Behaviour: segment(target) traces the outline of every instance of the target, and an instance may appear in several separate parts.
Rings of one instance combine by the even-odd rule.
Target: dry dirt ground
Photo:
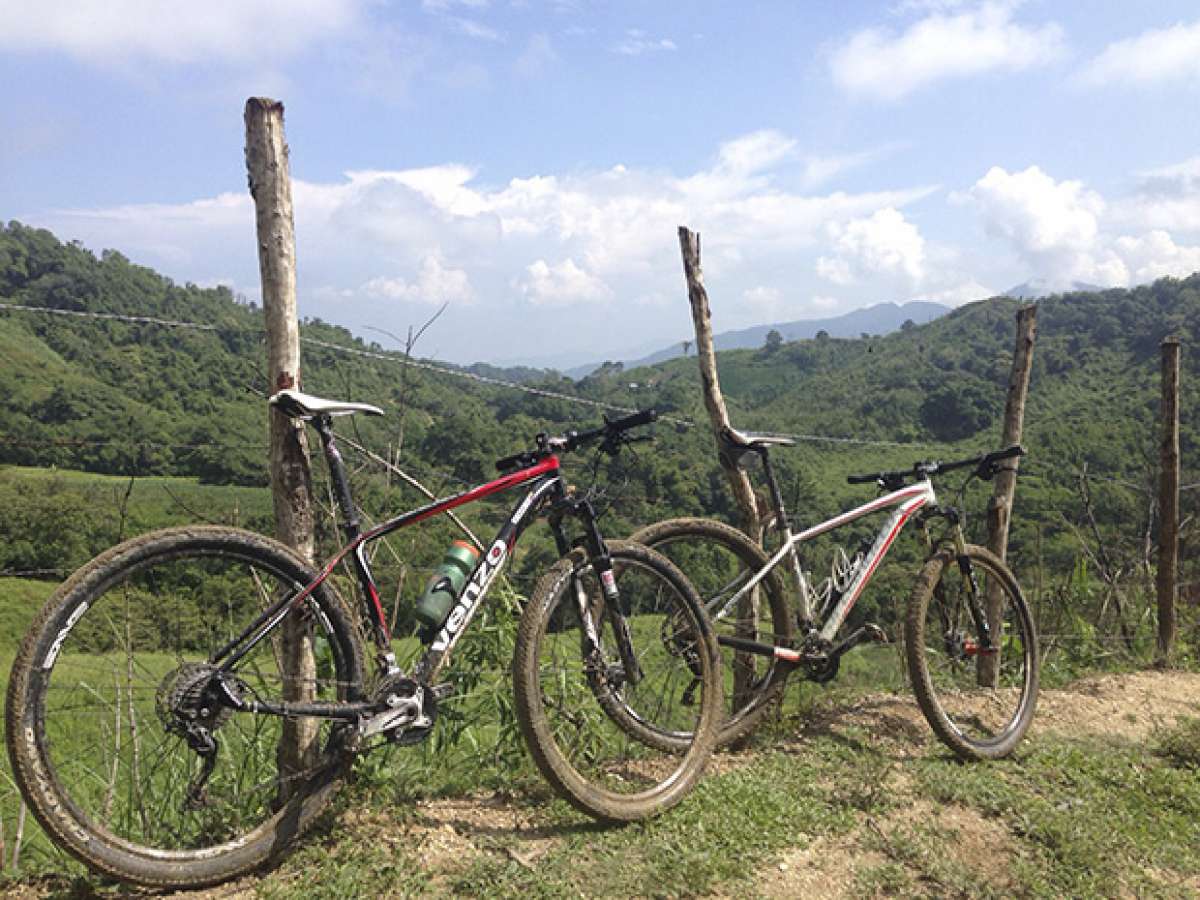
[[[1002,889],[1011,839],[1002,825],[972,810],[951,805],[936,805],[917,798],[847,833],[818,838],[802,848],[790,850],[764,866],[756,884],[744,895],[819,899],[851,897],[857,873],[885,862],[863,831],[887,832],[916,823],[935,826],[947,836],[946,852],[976,861],[992,861],[992,885]],[[495,853],[495,836],[507,837],[507,852],[514,861],[530,868],[561,839],[558,831],[537,827],[526,810],[492,798],[467,798],[424,802],[412,822],[398,830],[393,819],[368,811],[349,812],[339,820],[340,831],[361,833],[364,840],[422,846],[422,865],[436,883],[484,853]],[[1089,678],[1062,690],[1042,690],[1029,739],[1036,740],[1039,733],[1063,732],[1075,736],[1108,736],[1127,741],[1144,739],[1183,716],[1200,716],[1200,674],[1142,672]],[[898,762],[924,754],[933,738],[913,699],[903,696],[868,696],[851,705],[828,710],[793,738],[781,742],[801,744],[814,730],[855,740],[860,734],[886,735],[885,749]],[[255,878],[211,890],[168,895],[174,898],[240,900],[254,896]],[[285,866],[271,877],[302,892],[304,873]],[[714,760],[714,768],[724,771],[746,763],[752,753],[722,755]],[[45,896],[34,887],[10,896],[28,898]],[[904,777],[899,777],[898,791],[905,792]]]
[[[948,835],[946,852],[971,861],[994,887],[1003,890],[1007,859],[1011,856],[1011,839],[1004,827],[970,809],[918,800],[893,813],[843,835],[819,838],[804,848],[787,852],[759,880],[756,891],[763,896],[820,900],[851,897],[857,873],[886,862],[880,853],[863,848],[863,827],[881,832],[918,822]],[[1154,731],[1171,726],[1179,717],[1200,715],[1200,674],[1143,672],[1090,678],[1062,690],[1043,690],[1039,696],[1037,713],[1027,739],[1036,740],[1039,733],[1061,732],[1073,735],[1107,736],[1128,741],[1147,739]],[[833,713],[827,725],[833,731],[865,727],[873,733],[891,733],[898,757],[919,755],[929,737],[927,727],[916,705],[902,696],[871,697],[852,708]],[[1200,882],[1192,886],[1200,896]]]

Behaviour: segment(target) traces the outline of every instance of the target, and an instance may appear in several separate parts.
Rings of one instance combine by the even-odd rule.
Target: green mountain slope
[[[108,250],[99,257],[42,231],[11,223],[0,231],[0,304],[200,323],[205,329],[31,312],[0,312],[0,462],[144,475],[187,475],[218,483],[264,484],[265,420],[261,312],[222,289],[181,286]],[[801,521],[815,521],[870,495],[843,483],[847,473],[907,465],[919,458],[948,458],[997,446],[1018,301],[997,298],[961,308],[928,324],[867,340],[818,339],[719,354],[722,384],[738,427],[844,440],[803,440],[795,450],[778,453],[789,498]],[[1136,542],[1146,530],[1148,502],[1137,486],[1152,476],[1156,452],[1159,341],[1170,333],[1185,340],[1182,448],[1186,483],[1200,478],[1196,428],[1200,361],[1191,349],[1200,330],[1200,275],[1127,290],[1059,295],[1042,301],[1025,440],[1029,449],[1014,522],[1013,552],[1020,563],[1037,552],[1060,572],[1071,572],[1080,542],[1063,520],[1083,521],[1077,474],[1084,469],[1105,480],[1093,499],[1105,539]],[[377,450],[398,450],[402,465],[444,493],[490,476],[493,460],[528,445],[535,432],[593,425],[601,412],[592,407],[432,369],[354,355],[380,351],[333,324],[304,322],[304,387],[311,392],[375,402],[390,412],[388,419],[355,421],[356,435]],[[705,427],[677,430],[661,425],[654,450],[643,449],[624,475],[611,484],[613,531],[670,514],[733,514]],[[606,367],[577,383],[550,373],[520,372],[527,387],[621,407],[657,406],[673,418],[705,423],[695,360],[687,357],[632,371]],[[351,349],[351,354],[327,349],[312,340]],[[580,480],[591,476],[577,460]]]

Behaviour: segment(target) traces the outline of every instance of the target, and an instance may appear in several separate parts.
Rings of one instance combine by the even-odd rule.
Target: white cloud
[[[1200,231],[1200,156],[1179,163],[1137,173],[1137,186],[1134,194],[1113,204],[1113,218],[1125,228]]]
[[[776,182],[798,183],[804,166],[792,139],[775,132],[759,132],[726,142],[704,169],[682,174],[617,165],[602,170],[536,174],[491,184],[472,166],[454,163],[404,170],[357,169],[325,183],[294,179],[299,295],[302,313],[355,326],[368,321],[401,332],[418,301],[454,301],[442,323],[447,328],[470,297],[470,320],[458,322],[453,352],[464,359],[494,357],[497,339],[512,345],[512,356],[553,343],[552,327],[581,337],[589,327],[614,345],[628,345],[612,327],[614,315],[624,314],[648,341],[678,332],[681,291],[677,227],[683,223],[703,234],[704,268],[715,298],[722,295],[721,328],[756,325],[755,302],[770,302],[766,287],[786,284],[789,295],[808,297],[818,282],[812,268],[818,249],[830,243],[830,223],[847,226],[845,242],[868,290],[878,287],[865,259],[894,281],[911,269],[911,246],[891,263],[882,235],[848,224],[890,208],[895,212],[935,190],[921,186],[866,193],[802,193],[780,187]],[[112,247],[181,281],[232,277],[241,293],[252,294],[258,279],[252,203],[247,193],[233,192],[193,203],[135,205],[105,209],[47,212],[22,218],[97,248]],[[538,305],[537,323],[528,323],[529,305]]]
[[[361,286],[364,293],[372,298],[436,305],[444,303],[470,303],[475,298],[468,274],[462,269],[447,268],[436,255],[429,255],[422,260],[420,270],[416,280],[411,282],[401,278],[375,277]]]
[[[1038,274],[1057,279],[1095,280],[1101,276],[1105,265],[1095,256],[1099,231],[1099,219],[1105,208],[1104,199],[1077,181],[1056,181],[1037,166],[1031,166],[1023,171],[1011,173],[1000,167],[993,167],[974,185],[969,194],[982,214],[988,233],[1004,238]]]
[[[533,305],[571,305],[581,302],[607,299],[611,294],[610,289],[597,277],[578,266],[573,259],[569,258],[552,267],[541,258],[528,266],[524,278],[517,284]]]
[[[653,52],[678,50],[674,41],[668,38],[653,38],[640,29],[628,29],[623,39],[619,41],[610,47],[610,51],[620,55],[637,56]]]
[[[744,175],[758,172],[776,165],[788,159],[793,153],[797,142],[777,131],[768,129],[754,132],[722,144],[718,155],[721,167],[730,172]]]
[[[1032,28],[1012,21],[1014,3],[988,2],[960,13],[934,12],[897,34],[887,29],[872,28],[858,32],[832,55],[831,68],[834,82],[847,91],[893,101],[937,80],[968,76],[999,70],[1018,71],[1056,61],[1065,53],[1062,29],[1054,22]]]
[[[742,291],[741,298],[743,305],[753,311],[756,316],[768,320],[776,315],[784,306],[782,293],[777,287],[762,285],[758,285]]]
[[[971,302],[997,296],[999,292],[980,283],[972,278],[941,290],[921,293],[917,299],[929,301],[955,307]]]
[[[330,35],[345,31],[358,20],[362,0],[207,0],[203,2],[157,2],[153,0],[55,0],[49,3],[29,3],[24,0],[0,0],[0,46],[8,50],[56,50],[87,61],[124,64],[132,58],[171,63],[189,63],[214,60],[259,64],[265,59],[283,59]]]
[[[468,37],[479,40],[496,43],[505,41],[504,35],[499,31],[476,20],[463,17],[451,17],[449,21],[458,32]]]
[[[1115,240],[1115,249],[1128,269],[1130,283],[1136,284],[1150,281],[1164,276],[1183,277],[1200,269],[1200,246],[1187,247],[1177,245],[1167,231],[1154,230],[1141,237],[1122,236]]]
[[[1056,181],[1035,165],[1015,174],[994,166],[968,194],[981,213],[987,231],[1009,243],[1032,276],[1057,284],[1077,280],[1111,287],[1143,283],[1165,275],[1182,276],[1200,269],[1200,247],[1180,245],[1166,229],[1154,226],[1141,233],[1119,233],[1117,229],[1124,227],[1144,228],[1150,222],[1172,219],[1190,231],[1200,226],[1200,215],[1187,208],[1187,196],[1196,204],[1200,164],[1195,160],[1141,174],[1144,182],[1135,196],[1112,205],[1078,181]]]
[[[1190,24],[1180,23],[1168,28],[1148,30],[1137,36],[1111,43],[1096,57],[1087,64],[1080,74],[1080,80],[1089,85],[1110,86],[1146,85],[1181,79],[1200,80],[1200,21]]]
[[[896,209],[888,207],[876,211],[869,217],[854,219],[843,224],[835,222],[829,226],[836,255],[832,257],[819,257],[817,263],[818,274],[837,284],[853,284],[863,273],[902,278],[912,285],[920,282],[924,275],[925,243],[917,228]]]
[[[842,258],[821,256],[816,260],[816,271],[823,278],[835,284],[844,286],[854,283],[855,279],[848,261]]]
[[[875,162],[895,152],[905,145],[898,143],[892,143],[877,148],[837,155],[818,156],[814,155],[806,156],[804,160],[803,183],[806,188],[814,188],[827,182],[846,172]]]

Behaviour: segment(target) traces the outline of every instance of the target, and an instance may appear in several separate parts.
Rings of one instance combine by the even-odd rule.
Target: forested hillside
[[[138,318],[134,321],[15,310],[0,311],[0,462],[116,474],[193,476],[211,484],[265,484],[265,420],[261,311],[221,288],[184,287],[109,250],[98,256],[43,231],[12,223],[0,231],[0,304]],[[1012,541],[1017,562],[1067,579],[1085,556],[1078,526],[1090,534],[1078,476],[1089,471],[1098,530],[1112,553],[1138,554],[1156,523],[1146,492],[1156,464],[1159,341],[1172,334],[1183,338],[1183,456],[1185,485],[1200,480],[1196,425],[1200,361],[1193,349],[1200,326],[1200,275],[1136,288],[1055,296],[1041,302],[1025,443],[1031,451],[1019,486]],[[870,495],[844,484],[846,473],[907,465],[918,458],[948,458],[996,446],[1013,343],[1015,300],[997,298],[965,306],[931,323],[873,339],[818,339],[719,354],[721,377],[735,425],[804,436],[796,450],[779,452],[787,494],[801,521],[813,521]],[[488,477],[494,459],[526,446],[537,431],[591,426],[602,410],[540,391],[622,407],[656,406],[676,419],[705,422],[694,358],[633,370],[602,369],[577,383],[554,373],[514,372],[526,390],[493,383],[504,371],[477,367],[482,380],[452,366],[355,355],[383,351],[335,325],[306,320],[302,386],[312,393],[376,402],[390,413],[384,420],[357,420],[352,427],[370,448],[398,455],[400,465],[442,493]],[[643,450],[610,489],[625,497],[612,515],[612,533],[674,513],[729,515],[730,506],[706,430],[659,425],[655,447]],[[720,286],[711,287],[716,324],[721,320]],[[412,494],[394,502],[415,505]]]

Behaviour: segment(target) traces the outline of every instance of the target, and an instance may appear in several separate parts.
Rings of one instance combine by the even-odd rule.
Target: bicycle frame
[[[885,522],[855,574],[819,631],[818,636],[823,640],[831,643],[854,605],[908,519],[919,509],[927,504],[936,505],[936,496],[931,482],[927,479],[885,495],[794,535],[784,518],[780,528],[784,541],[765,566],[753,575],[723,606],[714,619],[720,618],[733,608],[789,555],[800,596],[800,614],[806,629],[813,626],[817,611],[812,608],[807,576],[802,568],[797,550],[800,544],[865,516],[892,507],[896,508]],[[799,660],[799,654],[777,647],[774,655],[794,661]]]
[[[390,646],[391,638],[376,583],[364,551],[367,544],[400,529],[523,484],[529,484],[529,490],[513,510],[473,570],[448,617],[417,664],[413,677],[428,683],[435,678],[481,605],[481,601],[509,559],[518,537],[548,503],[563,502],[566,496],[557,456],[552,455],[528,467],[444,499],[437,500],[386,521],[366,531],[361,531],[341,458],[328,423],[319,418],[313,421],[322,441],[349,542],[332,557],[311,582],[273,602],[237,637],[215,653],[208,662],[226,674],[292,612],[300,607],[347,557],[352,558],[363,596],[364,609],[373,628],[376,645],[388,675],[400,673]],[[281,704],[259,702],[249,705],[256,711],[288,715],[311,715],[320,717],[355,718],[364,711],[361,704],[295,703]],[[593,520],[590,538],[603,569],[606,556]],[[566,541],[557,517],[551,523],[560,551],[566,552]],[[586,519],[590,506],[581,513]]]

